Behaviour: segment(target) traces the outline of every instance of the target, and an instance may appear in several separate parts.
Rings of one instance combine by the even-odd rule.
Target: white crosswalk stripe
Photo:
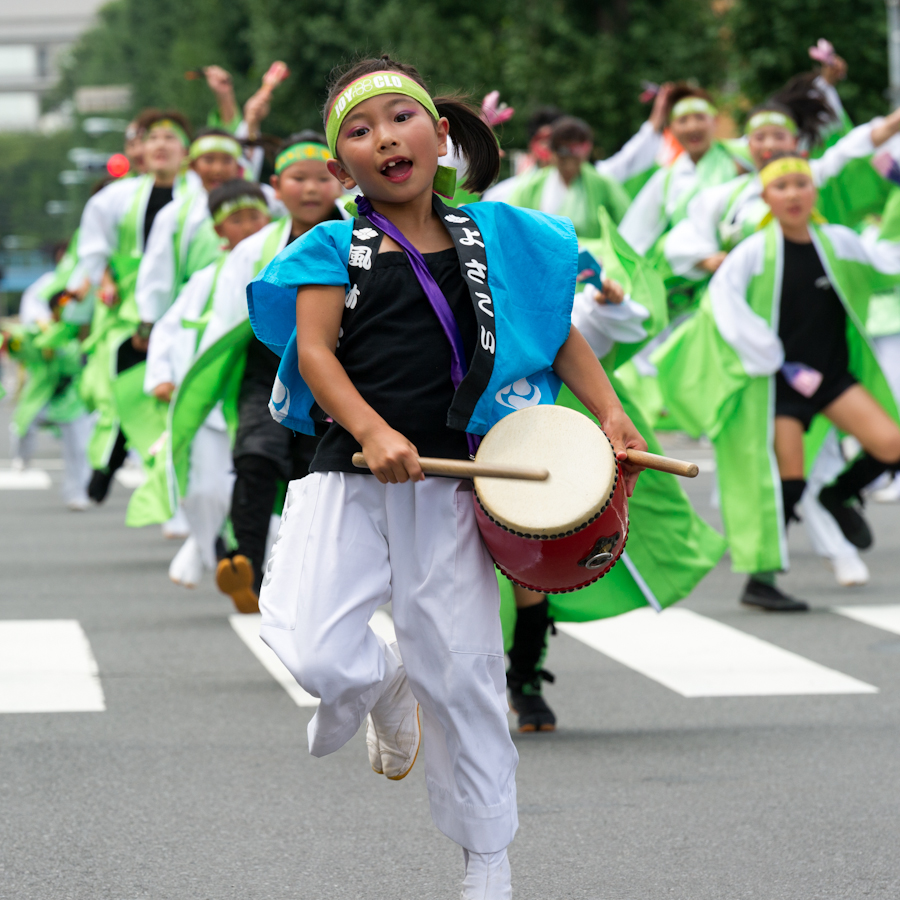
[[[0,713],[43,713],[104,711],[106,707],[96,661],[87,638],[79,622],[72,620],[0,620]]]
[[[640,609],[614,618],[584,623],[556,623],[559,630],[685,697],[720,697],[876,693],[877,688],[687,609],[674,608],[659,614],[650,609]]]
[[[0,490],[45,490],[50,488],[52,484],[52,479],[47,471],[37,468],[30,468],[25,470],[7,469],[0,469]]]
[[[836,613],[873,627],[900,635],[900,605],[874,605],[872,606],[861,606],[839,607],[833,609]]]
[[[263,642],[259,635],[261,620],[261,614],[249,615],[232,614],[228,619],[237,634],[277,682],[281,685],[296,704],[302,707],[313,707],[318,705],[319,699],[307,693],[298,683],[272,650]],[[370,627],[389,644],[396,640],[392,619],[384,610],[377,610],[370,623]]]

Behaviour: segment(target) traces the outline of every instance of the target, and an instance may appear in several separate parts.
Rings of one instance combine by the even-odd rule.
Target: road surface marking
[[[885,631],[900,634],[900,605],[870,605],[862,606],[835,607],[834,612],[854,620]]]
[[[877,693],[877,688],[714,620],[685,609],[669,609],[660,614],[648,608],[636,610],[613,618],[583,623],[556,623],[559,630],[686,697],[718,697]]]
[[[48,472],[42,469],[30,468],[25,470],[5,469],[0,469],[0,490],[45,490],[51,487],[52,481]]]
[[[97,664],[88,640],[78,620],[8,620],[0,622],[0,713],[90,712],[106,710]]]
[[[319,699],[307,693],[296,681],[293,676],[276,655],[262,640],[259,635],[261,620],[261,614],[242,615],[234,614],[229,616],[229,620],[234,630],[273,678],[284,688],[296,705],[303,707],[313,707],[318,705]],[[396,639],[392,621],[389,615],[382,610],[377,610],[370,623],[373,630],[389,643]]]

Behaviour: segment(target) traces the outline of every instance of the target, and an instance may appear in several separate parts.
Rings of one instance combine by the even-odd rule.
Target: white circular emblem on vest
[[[280,423],[285,419],[288,414],[290,406],[290,391],[276,375],[270,400],[269,406],[270,412],[274,420]]]
[[[538,405],[542,395],[539,387],[530,383],[527,378],[522,378],[512,384],[500,389],[495,396],[495,400],[502,405],[512,409],[518,410]]]

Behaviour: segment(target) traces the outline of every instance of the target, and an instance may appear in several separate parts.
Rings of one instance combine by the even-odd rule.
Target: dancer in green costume
[[[678,276],[701,285],[723,262],[727,253],[745,238],[756,232],[769,214],[758,175],[748,173],[723,184],[707,188],[697,193],[688,206],[687,216],[672,229],[665,242],[664,253],[671,270]],[[873,151],[900,131],[900,113],[900,109],[887,117],[859,126],[838,141],[819,158],[811,160],[810,167],[819,192],[828,191],[831,198],[853,197],[853,207],[833,201],[824,209],[817,203],[818,210],[829,223],[854,226],[862,213],[882,211],[891,185],[867,162]],[[788,86],[750,113],[745,131],[753,164],[758,171],[773,154],[819,145],[822,122],[833,121],[833,114],[823,95],[807,90],[799,93]],[[846,168],[855,160],[864,160],[869,174],[863,178],[858,170]]]
[[[760,174],[764,197],[776,220],[740,244],[719,268],[697,313],[654,355],[666,401],[693,432],[709,434],[715,447],[723,517],[734,570],[750,574],[741,602],[773,611],[802,611],[808,607],[775,587],[775,574],[788,568],[786,529],[805,487],[804,478],[831,423],[858,438],[865,451],[837,479],[818,494],[821,504],[832,514],[849,541],[861,547],[872,539],[854,503],[863,487],[900,461],[900,430],[896,405],[863,324],[870,295],[900,282],[900,245],[891,241],[866,242],[845,226],[814,224],[815,182],[809,163],[793,155],[772,160]]]
[[[97,288],[100,302],[96,304],[90,335],[84,347],[91,355],[83,377],[83,393],[88,406],[100,412],[91,440],[89,455],[94,472],[89,489],[90,498],[102,503],[107,494],[115,471],[124,461],[129,444],[146,455],[166,412],[158,400],[144,396],[142,387],[149,328],[142,325],[133,293],[146,240],[157,212],[187,189],[181,169],[189,141],[186,121],[179,113],[150,110],[136,120],[145,135],[143,142],[146,175],[119,180],[102,189],[88,201],[82,216],[78,248],[79,261],[91,285]]]
[[[205,129],[192,142],[188,152],[189,168],[199,182],[164,207],[155,218],[148,236],[138,272],[135,290],[135,300],[142,323],[154,324],[166,311],[192,275],[216,260],[221,253],[221,239],[214,229],[208,207],[209,193],[224,183],[241,177],[242,146],[239,142],[224,131]]]
[[[233,483],[230,433],[222,407],[216,405],[185,444],[184,412],[199,400],[196,384],[188,403],[170,407],[169,429],[152,461],[148,479],[132,496],[126,521],[130,525],[166,521],[179,506],[179,494],[174,483],[174,469],[168,449],[168,434],[175,434],[177,446],[186,448],[190,466],[181,505],[191,533],[169,566],[169,579],[190,588],[199,584],[203,571],[216,569],[216,542],[228,511]],[[144,386],[146,392],[168,404],[190,368],[213,312],[216,290],[225,264],[225,256],[193,275],[172,306],[155,325],[150,340]],[[209,197],[209,210],[217,235],[227,242],[229,251],[267,225],[271,215],[261,186],[241,179],[233,180],[214,190]],[[234,420],[233,402],[229,407],[229,419]]]
[[[572,221],[579,239],[600,238],[601,230],[598,210],[603,207],[617,224],[628,209],[629,197],[623,187],[613,179],[596,171],[589,161],[593,146],[593,134],[589,126],[580,119],[566,116],[554,122],[550,134],[551,164],[539,170],[531,177],[524,180],[512,193],[508,201],[513,205],[564,216]]]
[[[583,590],[548,597],[514,585],[498,574],[501,590],[501,613],[511,666],[507,675],[512,705],[519,715],[519,731],[546,731],[555,728],[555,717],[542,695],[542,681],[554,679],[543,667],[548,632],[553,621],[585,621],[617,615],[648,604],[660,610],[687,596],[721,558],[726,542],[696,514],[675,476],[644,470],[629,503],[629,536],[627,549],[617,565],[603,578]],[[613,372],[667,323],[665,291],[658,274],[619,235],[605,211],[600,212],[602,238],[583,244],[604,264],[603,292],[589,284],[575,297],[572,319],[604,366],[628,415],[646,437],[651,452],[662,452],[639,410]],[[565,387],[556,402],[591,415]]]
[[[74,299],[67,291],[61,290],[49,297],[50,321],[10,327],[2,336],[10,356],[21,364],[26,375],[10,425],[14,468],[26,468],[34,452],[39,427],[51,427],[61,435],[63,446],[64,474],[62,488],[63,499],[69,509],[80,512],[88,508],[87,485],[90,473],[85,452],[92,422],[79,395],[79,382],[83,367],[83,359],[78,338],[78,325],[63,321],[63,312]]]
[[[717,112],[708,93],[702,89],[677,83],[668,94],[669,127],[673,136],[684,149],[671,163],[656,171],[635,198],[619,226],[621,234],[635,250],[647,257],[660,273],[670,289],[679,284],[666,264],[662,249],[668,231],[685,216],[688,203],[699,190],[732,180],[736,175],[753,169],[745,144],[740,141],[719,141],[715,139]]]

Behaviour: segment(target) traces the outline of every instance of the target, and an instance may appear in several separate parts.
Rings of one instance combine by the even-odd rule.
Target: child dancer
[[[529,378],[544,401],[552,402],[559,375],[601,420],[621,460],[627,446],[646,446],[620,406],[595,356],[570,321],[578,245],[569,222],[491,202],[450,209],[433,192],[454,193],[438,158],[446,154],[448,130],[468,165],[466,188],[479,193],[495,178],[499,164],[498,146],[486,122],[460,100],[432,100],[416,70],[386,58],[361,61],[338,77],[330,92],[325,112],[332,170],[348,190],[359,190],[357,224],[331,223],[317,227],[276,259],[250,288],[251,320],[260,339],[283,355],[271,402],[285,425],[311,433],[315,421],[328,424],[307,478],[291,484],[261,596],[262,636],[320,705],[309,727],[310,753],[321,757],[348,742],[366,718],[369,759],[375,772],[397,780],[407,774],[419,751],[421,714],[431,811],[438,828],[463,847],[465,900],[500,900],[512,896],[506,849],[517,827],[514,773],[518,758],[509,734],[496,577],[475,522],[470,483],[447,478],[423,478],[417,454],[466,458],[480,435],[508,411],[496,397],[520,378]],[[391,599],[398,643],[388,647],[367,625],[377,607]],[[361,448],[371,473],[354,468],[350,455]],[[638,472],[625,466],[629,494]]]
[[[776,220],[738,245],[717,271],[699,311],[656,357],[667,402],[687,421],[695,421],[714,441],[724,523],[735,570],[750,574],[741,602],[773,611],[805,611],[808,605],[783,593],[775,586],[775,574],[788,568],[786,529],[805,487],[805,452],[815,451],[830,423],[859,439],[864,451],[832,484],[821,489],[818,500],[833,515],[850,541],[862,543],[864,524],[853,504],[860,491],[881,473],[900,464],[900,434],[895,403],[863,326],[870,293],[900,281],[900,245],[887,241],[867,243],[845,226],[815,224],[812,217],[816,194],[814,175],[808,161],[788,154],[769,162],[759,174],[764,198]]]
[[[605,208],[614,222],[618,223],[627,210],[630,200],[624,188],[614,179],[597,171],[589,162],[593,146],[593,132],[585,121],[565,115],[553,124],[550,135],[551,164],[528,179],[513,192],[509,199],[511,204],[567,217],[571,220],[580,239],[601,237],[601,229],[598,211],[601,206]]]
[[[165,521],[173,512],[169,499],[178,492],[169,474],[181,468],[181,456],[189,455],[189,470],[182,505],[191,533],[173,560],[168,573],[171,580],[190,588],[198,585],[204,569],[216,569],[216,542],[228,512],[233,484],[231,441],[220,400],[198,425],[197,408],[206,409],[196,383],[185,403],[175,404],[168,421],[168,434],[179,448],[178,465],[165,448],[162,459],[155,460],[150,478],[132,496],[127,524],[140,526],[158,520],[140,512],[149,507],[163,510],[161,520]],[[144,386],[146,392],[169,404],[190,368],[212,309],[215,292],[225,261],[223,257],[193,275],[172,306],[155,325],[150,340]],[[214,189],[208,198],[209,212],[215,231],[229,251],[270,223],[266,197],[259,185],[239,178]],[[157,494],[156,503],[148,503],[147,493]]]
[[[663,238],[670,228],[684,217],[689,200],[701,189],[732,180],[739,172],[751,169],[745,149],[738,141],[715,141],[717,111],[709,94],[703,89],[677,83],[667,94],[669,129],[684,150],[673,162],[655,172],[637,195],[621,223],[620,233],[634,249],[654,260],[659,253],[652,253],[654,246]]]
[[[171,200],[188,189],[181,168],[189,143],[187,120],[176,111],[147,110],[136,120],[143,133],[144,161],[148,174],[119,180],[102,189],[89,200],[83,212],[79,232],[78,255],[82,270],[99,294],[87,346],[91,353],[83,378],[83,391],[90,407],[100,410],[88,453],[94,471],[89,488],[90,498],[100,504],[106,497],[116,470],[125,462],[128,426],[143,433],[145,423],[157,417],[145,415],[148,406],[142,393],[143,367],[150,328],[141,326],[134,293],[141,258],[156,215]],[[123,418],[127,420],[124,432],[119,426]],[[136,441],[146,451],[143,440]]]
[[[271,184],[290,215],[275,221],[242,244],[223,267],[212,308],[210,324],[201,341],[197,361],[198,371],[208,367],[220,351],[224,354],[216,365],[229,358],[238,367],[237,426],[233,449],[235,477],[230,514],[236,545],[228,558],[220,560],[215,577],[220,590],[231,597],[239,612],[258,612],[257,600],[263,573],[270,522],[278,498],[279,484],[306,475],[317,441],[309,435],[295,435],[275,422],[269,412],[269,399],[280,359],[253,335],[247,320],[246,286],[279,251],[322,221],[344,219],[336,204],[343,190],[325,164],[330,155],[323,136],[311,130],[288,137],[276,159]],[[239,331],[240,340],[232,339]]]
[[[86,450],[92,422],[79,395],[79,382],[83,366],[77,326],[63,320],[63,311],[74,298],[65,291],[58,291],[49,298],[50,320],[16,327],[2,337],[11,357],[21,363],[26,375],[10,425],[13,462],[14,468],[26,468],[33,456],[39,427],[53,427],[59,430],[63,446],[64,474],[62,489],[63,500],[71,511],[85,511],[89,505],[86,488],[90,474]]]
[[[213,228],[208,207],[209,193],[225,183],[241,177],[242,146],[234,137],[222,130],[204,129],[192,142],[188,151],[189,167],[201,183],[162,209],[154,221],[138,271],[135,298],[142,323],[152,324],[158,321],[193,274],[216,260],[220,253],[221,240]]]

